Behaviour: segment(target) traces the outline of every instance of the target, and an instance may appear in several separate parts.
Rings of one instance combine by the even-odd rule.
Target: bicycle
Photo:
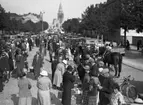
[[[122,84],[120,86],[121,93],[126,97],[127,101],[131,102],[135,102],[133,101],[138,97],[138,93],[136,87],[129,82],[134,80],[134,77],[131,81],[131,75],[130,75],[126,77],[124,77]]]

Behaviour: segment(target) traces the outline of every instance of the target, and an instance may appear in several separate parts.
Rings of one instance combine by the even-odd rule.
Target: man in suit
[[[53,43],[52,45],[53,42],[51,38],[48,43],[48,48],[49,52],[50,62],[52,62],[52,58],[53,50]]]
[[[37,80],[37,76],[38,78],[40,74],[40,70],[43,65],[43,58],[40,53],[41,52],[37,51],[35,56],[34,57],[32,65],[34,69],[35,80],[36,78]]]
[[[31,38],[28,38],[29,47],[29,51],[33,50],[32,49],[32,45],[33,43]]]
[[[52,82],[53,84],[53,80],[56,69],[58,63],[58,59],[55,57],[53,57],[53,60],[51,64],[52,74]]]
[[[75,75],[74,77],[75,73],[74,72],[72,76],[72,72],[73,70],[72,66],[69,65],[67,68],[67,71],[64,73],[63,78],[63,90],[62,103],[64,105],[71,105],[71,89],[73,88],[74,84],[73,84],[75,80]]]

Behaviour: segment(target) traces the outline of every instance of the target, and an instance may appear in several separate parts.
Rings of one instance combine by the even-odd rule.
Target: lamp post
[[[43,33],[43,14],[46,12],[40,12],[41,14],[42,26],[42,35]]]

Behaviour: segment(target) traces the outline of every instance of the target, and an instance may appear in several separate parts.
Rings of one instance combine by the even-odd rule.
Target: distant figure
[[[17,73],[17,78],[20,76],[22,71],[21,71],[24,67],[24,59],[21,53],[21,50],[19,48],[17,51],[16,58],[15,56],[17,71],[16,69]]]
[[[141,40],[138,40],[137,43],[137,50],[139,50],[141,45]]]
[[[126,49],[129,50],[130,48],[130,44],[128,40],[126,42]]]
[[[53,84],[53,80],[56,69],[56,67],[58,63],[58,59],[55,57],[53,57],[53,60],[51,64],[52,74],[52,82]]]
[[[34,69],[35,80],[36,78],[37,80],[37,76],[38,78],[40,74],[40,69],[43,65],[43,58],[38,50],[36,54],[34,57],[33,61],[32,66]]]
[[[29,51],[33,50],[32,49],[32,45],[33,43],[31,38],[28,39],[29,47]]]
[[[0,94],[3,90],[3,85],[4,87],[3,82],[3,72],[4,72],[0,67]]]

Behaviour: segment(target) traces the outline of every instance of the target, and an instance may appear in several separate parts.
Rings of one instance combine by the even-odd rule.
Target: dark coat
[[[40,54],[37,60],[37,55],[35,55],[33,61],[32,65],[34,69],[34,73],[37,78],[40,74],[40,69],[43,65],[43,58]]]
[[[111,102],[110,101],[109,97],[113,91],[113,86],[114,82],[112,78],[108,77],[110,78],[107,78],[103,76],[99,76],[99,80],[101,84],[101,85],[103,88],[100,92],[99,97],[100,101],[100,105],[107,105]]]
[[[24,68],[24,57],[20,54],[18,55],[16,55],[16,59],[14,60],[16,60],[17,72],[17,76],[20,76],[23,68]]]
[[[28,42],[31,47],[32,45],[33,44],[31,39],[29,37]]]
[[[0,68],[4,71],[9,71],[9,60],[8,56],[4,55],[6,56],[1,57],[0,60]]]
[[[89,90],[89,85],[90,77],[88,73],[85,73],[85,74],[82,87],[83,89],[83,91],[85,91]]]
[[[63,76],[63,90],[62,103],[64,105],[71,105],[71,90],[73,86],[74,80],[75,82],[75,77],[67,71],[66,71]]]
[[[8,54],[9,54],[9,68],[11,72],[14,68],[14,67],[13,63],[14,65],[13,60],[12,52],[10,50]]]
[[[77,67],[79,78],[80,76],[80,81],[81,79],[82,83],[85,75],[85,70],[81,64]]]
[[[4,91],[3,90],[3,71],[0,67],[0,92]]]
[[[51,67],[52,69],[52,83],[53,81],[53,80],[56,69],[58,62],[59,61],[56,60],[52,61]]]
[[[98,70],[98,66],[95,64],[91,66],[90,73],[91,76],[98,76],[99,72]]]

